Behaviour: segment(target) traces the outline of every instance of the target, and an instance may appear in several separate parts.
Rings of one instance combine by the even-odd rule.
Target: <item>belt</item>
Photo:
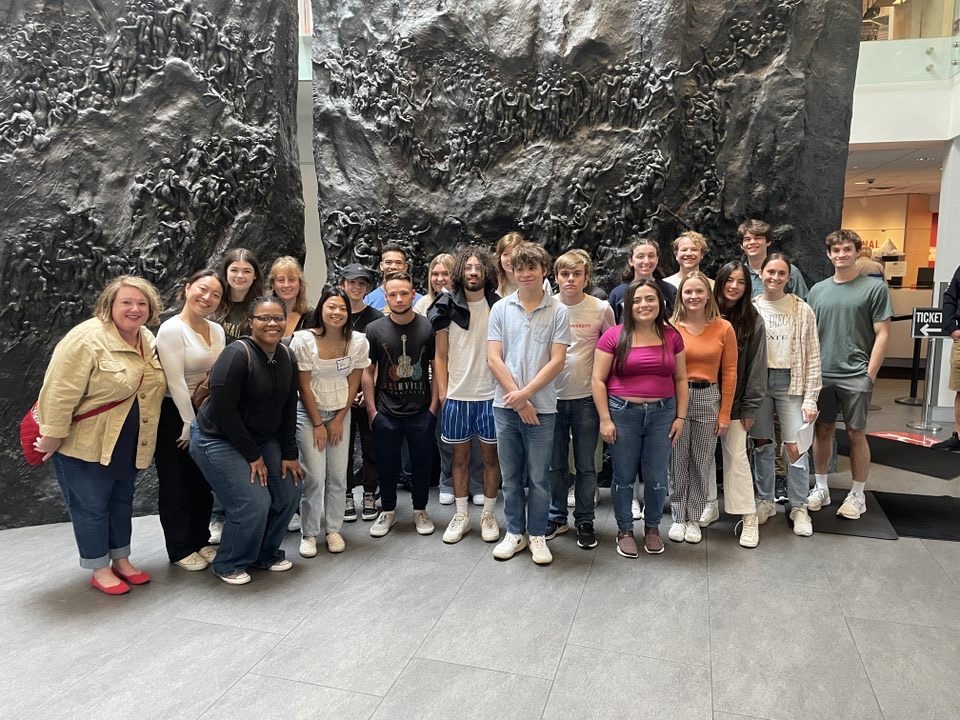
[[[715,384],[711,382],[704,380],[695,380],[688,382],[688,387],[700,389],[707,388]]]

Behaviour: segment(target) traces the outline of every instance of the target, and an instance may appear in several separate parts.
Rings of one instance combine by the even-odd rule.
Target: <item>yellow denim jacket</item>
[[[139,331],[144,355],[123,340],[112,322],[92,318],[73,328],[56,346],[46,371],[38,402],[40,433],[44,436],[64,439],[58,452],[73,458],[108,465],[122,427],[132,405],[135,390],[139,404],[140,423],[137,445],[136,468],[148,468],[154,454],[160,408],[167,385],[156,351],[154,335],[144,327]],[[72,417],[128,397],[128,400],[109,410],[75,423]]]

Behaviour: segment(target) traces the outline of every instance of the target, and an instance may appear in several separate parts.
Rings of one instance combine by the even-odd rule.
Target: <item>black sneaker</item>
[[[940,442],[934,444],[930,446],[932,449],[954,451],[960,450],[960,439],[957,432],[953,432],[951,436]]]
[[[589,521],[585,521],[578,524],[576,528],[577,532],[577,543],[580,548],[585,549],[591,549],[597,546],[598,542],[596,536],[593,523]]]
[[[786,476],[777,474],[775,482],[775,490],[774,501],[779,504],[785,504],[788,500],[788,493],[787,489]]]
[[[355,522],[357,519],[357,514],[354,499],[352,494],[347,496],[345,505],[344,520],[346,522]]]
[[[373,493],[364,493],[362,503],[362,511],[361,516],[363,521],[372,521],[377,519],[379,512],[376,503],[375,497]]]
[[[550,540],[556,537],[557,535],[566,533],[569,529],[569,525],[566,523],[560,523],[553,521],[548,521],[545,536],[546,540]]]

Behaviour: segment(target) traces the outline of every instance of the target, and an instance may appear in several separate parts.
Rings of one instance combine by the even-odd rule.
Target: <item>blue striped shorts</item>
[[[465,442],[476,436],[484,443],[496,444],[496,435],[493,408],[493,400],[465,401],[447,399],[443,406],[441,416],[441,439],[450,444],[457,444]]]

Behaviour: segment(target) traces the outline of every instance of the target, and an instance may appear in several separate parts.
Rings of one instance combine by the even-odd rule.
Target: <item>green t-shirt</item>
[[[854,279],[844,283],[836,283],[832,276],[814,285],[806,300],[815,313],[819,335],[823,377],[850,377],[865,374],[875,339],[873,324],[891,318],[893,311],[886,282],[877,278],[859,275]]]

